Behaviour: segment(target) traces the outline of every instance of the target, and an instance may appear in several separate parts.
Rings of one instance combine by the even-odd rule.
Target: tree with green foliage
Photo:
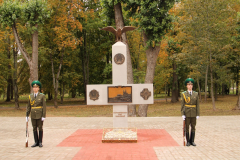
[[[17,44],[19,49],[23,55],[28,64],[30,71],[29,86],[33,80],[38,80],[38,29],[41,24],[43,24],[46,19],[49,18],[50,12],[47,7],[47,1],[41,0],[36,0],[24,1],[24,2],[17,0],[8,0],[10,1],[5,1],[1,4],[0,11],[0,20],[2,25],[11,27]],[[26,48],[27,44],[26,45],[23,41],[22,43],[21,37],[17,30],[18,26],[25,26],[32,37],[31,43],[32,53],[32,58],[30,58],[30,54],[28,52]]]
[[[239,89],[240,85],[239,80],[240,82],[240,12],[238,12],[237,19],[237,23],[238,27],[236,28],[237,32],[236,36],[233,37],[234,42],[233,45],[233,52],[234,54],[230,57],[234,59],[234,61],[233,65],[236,71],[236,80],[237,84],[236,86],[238,93],[238,98],[236,106],[237,111],[238,110],[240,110],[240,94]]]
[[[229,71],[227,68],[227,63],[223,62],[225,58],[228,53],[225,49],[227,45],[229,45],[231,41],[231,36],[233,28],[232,19],[236,13],[233,8],[237,1],[233,0],[229,1],[220,1],[198,0],[194,1],[188,0],[183,0],[179,9],[180,11],[178,16],[182,17],[181,18],[181,28],[186,36],[182,39],[187,43],[184,43],[184,48],[182,56],[184,59],[183,54],[188,55],[195,58],[191,58],[186,61],[187,63],[191,64],[190,60],[194,60],[194,67],[190,68],[196,73],[204,73],[202,70],[205,68],[206,72],[205,71],[205,94],[207,91],[207,81],[208,69],[209,69],[211,89],[211,93],[213,108],[213,110],[216,110],[215,103],[216,96],[218,91],[217,89],[218,85],[222,85],[224,83],[228,83],[227,80],[229,77]],[[198,77],[204,77],[202,75]]]
[[[138,30],[141,31],[143,35],[143,42],[146,49],[147,65],[145,80],[145,83],[153,83],[157,59],[160,49],[160,44],[164,35],[166,34],[167,30],[171,29],[172,23],[172,17],[169,13],[169,11],[173,6],[176,1],[174,0],[165,1],[151,0],[146,1],[144,0],[136,1],[138,0],[132,0],[124,3],[126,3],[126,8],[129,12],[128,16],[130,16],[137,20],[132,24],[140,29]],[[142,117],[146,117],[147,115],[148,105],[140,105],[139,108],[138,112],[138,116]]]

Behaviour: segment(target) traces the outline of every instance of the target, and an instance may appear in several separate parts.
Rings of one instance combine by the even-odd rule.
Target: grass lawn
[[[111,105],[107,106],[90,106],[84,105],[83,98],[65,98],[63,104],[58,103],[65,106],[59,106],[57,109],[53,107],[53,101],[47,101],[47,113],[47,117],[112,117],[113,110]],[[237,96],[233,95],[221,96],[219,94],[218,99],[215,103],[217,111],[213,111],[212,106],[212,102],[210,98],[208,98],[206,103],[201,101],[200,105],[200,116],[209,116],[232,115],[240,115],[240,110],[234,110],[237,100]],[[171,103],[169,99],[167,103],[165,100],[155,100],[154,104],[149,105],[148,110],[148,117],[156,117],[177,116],[181,116],[180,110],[181,106],[180,107],[180,102],[175,103]],[[14,109],[14,101],[8,102],[0,101],[0,117],[25,117],[27,99],[20,98],[20,103],[21,109],[19,110]],[[138,104],[137,109],[138,111]]]

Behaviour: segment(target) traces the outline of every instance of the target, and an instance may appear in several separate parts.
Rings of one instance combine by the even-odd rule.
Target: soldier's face
[[[193,87],[193,84],[187,84],[187,89],[191,91]]]
[[[33,86],[33,90],[35,94],[36,93],[39,91],[39,87],[37,86]]]

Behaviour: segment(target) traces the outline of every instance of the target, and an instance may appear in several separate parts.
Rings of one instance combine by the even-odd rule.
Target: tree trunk
[[[236,108],[238,110],[240,110],[240,94],[238,94],[238,98]],[[239,87],[238,85],[237,87]]]
[[[14,92],[15,96],[14,94],[15,100],[15,109],[20,109],[19,104],[18,98],[18,94],[17,79],[17,51],[13,50],[14,64],[13,80],[13,84]]]
[[[11,96],[11,100],[13,100],[13,94],[14,96],[13,92],[14,88],[13,87],[13,80],[11,76],[11,84],[10,88]]]
[[[52,99],[51,94],[52,93],[48,92],[48,100],[51,100]]]
[[[11,100],[11,92],[10,94],[11,86],[11,80],[9,77],[7,81],[8,82],[7,89],[7,97],[6,102],[10,102]]]
[[[240,108],[240,99],[239,86],[239,69],[237,66],[237,75],[236,88],[236,93],[238,93],[238,98],[236,108],[237,109],[239,110]]]
[[[167,95],[166,97],[167,89],[167,85],[165,83],[165,98],[167,103]]]
[[[31,85],[32,81],[37,80],[38,80],[38,31],[35,31],[32,35],[32,60],[29,55],[26,51],[20,40],[20,39],[19,35],[17,31],[16,24],[14,23],[12,27],[13,32],[15,39],[16,42],[18,47],[21,52],[21,53],[28,64],[30,72],[29,84],[31,89],[30,88],[30,92],[33,92]],[[39,25],[35,25],[36,29],[38,26]]]
[[[146,51],[147,61],[147,69],[145,78],[145,82],[146,84],[153,83],[155,71],[155,68],[158,55],[160,50],[160,46],[157,46],[153,47],[149,46]],[[139,104],[138,116],[141,117],[147,117],[147,115],[148,105],[146,104],[141,104],[140,106]],[[148,39],[148,38],[146,34],[144,32],[143,34],[145,46]]]
[[[205,76],[205,94],[204,101],[207,102],[207,96],[208,90],[207,88],[208,84],[207,86],[208,74],[208,64],[207,66]]]
[[[218,88],[218,85],[215,81],[215,101],[217,101]]]
[[[57,99],[58,101],[57,95],[58,97],[58,90],[57,92],[55,88],[54,90],[54,107],[57,108],[58,108],[58,104]]]
[[[61,58],[57,74],[56,78],[55,76],[54,67],[52,54],[50,55],[51,59],[52,69],[53,80],[54,92],[54,107],[57,108],[58,108],[57,100],[58,100],[57,98],[58,94],[59,78],[60,73],[63,61],[63,57],[65,49],[63,47],[62,55],[61,53]]]
[[[197,81],[199,92],[198,91],[199,96],[199,100],[201,103],[201,90],[199,80],[198,76],[197,78]]]
[[[225,84],[222,84],[222,95],[225,95]]]
[[[167,94],[169,98],[170,96],[170,88],[168,88],[168,93]]]
[[[233,86],[233,95],[234,93],[234,80],[232,80]]]
[[[178,77],[176,73],[177,67],[175,62],[173,62],[173,77],[172,92],[172,97],[171,102],[174,103],[178,101]]]
[[[83,31],[83,46],[80,46],[80,54],[82,62],[82,66],[83,82],[84,90],[83,94],[84,92],[84,98],[85,96],[84,100],[86,104],[87,97],[86,90],[87,81],[86,78],[87,80],[86,75],[86,65],[85,67],[86,59],[86,34],[85,32],[87,31],[83,30],[82,33]],[[72,94],[72,98],[76,97],[75,96],[73,97],[74,94]]]
[[[237,66],[237,73],[236,86],[236,95],[239,95],[239,68]]]
[[[180,85],[177,77],[177,80],[178,84],[177,82],[178,88],[178,97],[181,97],[180,91],[181,91]],[[179,99],[178,98],[178,100],[179,100]]]
[[[74,89],[72,89],[72,98],[75,98],[76,96],[76,90]]]
[[[131,59],[130,50],[128,44],[126,33],[123,33],[122,36],[123,43],[125,43],[127,50],[127,82],[128,84],[132,84],[134,83],[133,78],[132,64]],[[114,5],[115,18],[116,29],[122,28],[126,25],[124,25],[124,21],[122,11],[121,3],[116,3],[118,4]],[[136,117],[136,105],[128,105],[128,116],[131,117]]]
[[[58,85],[56,82],[55,74],[54,70],[54,66],[53,62],[52,53],[50,57],[51,57],[52,74],[53,78],[54,95],[54,107],[57,108],[58,108],[57,101],[57,93],[58,89],[57,91]]]
[[[213,107],[214,112],[216,110],[215,103],[214,95],[213,84],[213,76],[211,62],[212,64],[211,60],[212,62],[211,54],[210,52],[210,69],[211,83],[211,95]]]
[[[32,36],[32,61],[30,77],[30,83],[32,83],[32,81],[37,80],[38,80],[38,31],[35,31]],[[37,24],[35,27],[37,28]]]
[[[63,81],[63,83],[62,87],[63,85],[62,89],[61,100],[61,104],[63,104],[64,95],[65,91],[65,85]]]
[[[12,86],[11,88],[12,82],[12,78],[10,72],[11,74],[11,65],[9,62],[8,68],[7,83],[7,97],[6,102],[10,102],[11,100],[11,90]],[[9,49],[8,48],[8,52],[7,56],[9,60],[10,63],[11,60],[11,54]]]

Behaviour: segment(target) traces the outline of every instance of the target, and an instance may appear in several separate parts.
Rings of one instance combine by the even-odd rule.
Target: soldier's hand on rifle
[[[186,116],[184,115],[182,115],[183,120],[185,120]]]
[[[41,120],[44,121],[45,119],[43,116]]]
[[[196,119],[200,118],[198,117],[200,116],[196,116]]]
[[[26,117],[26,122],[30,121],[29,120],[29,117]]]

